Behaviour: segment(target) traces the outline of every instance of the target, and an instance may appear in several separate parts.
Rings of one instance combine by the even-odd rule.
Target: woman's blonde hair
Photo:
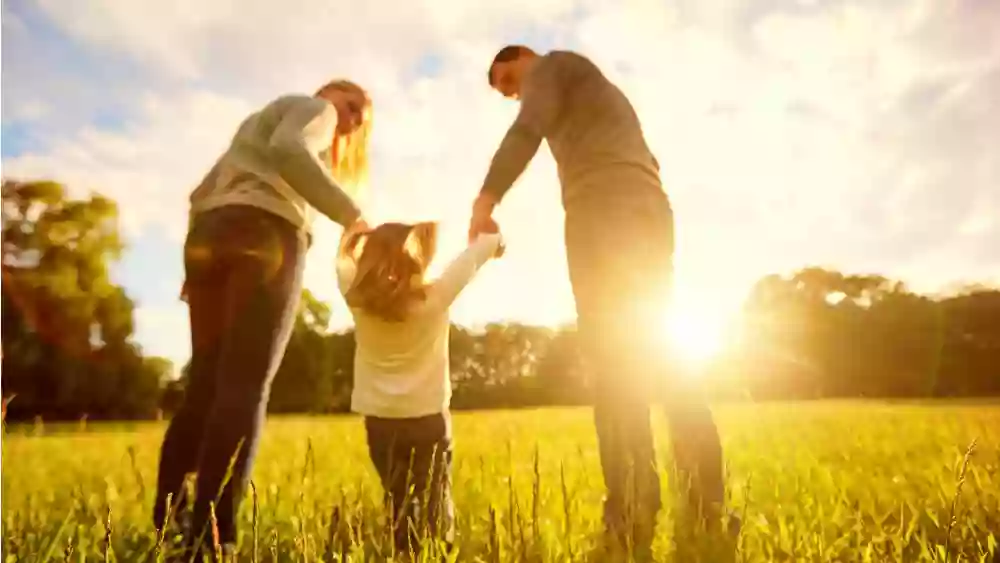
[[[369,161],[368,156],[369,143],[372,124],[372,104],[371,99],[367,92],[357,84],[344,78],[329,82],[318,90],[317,96],[332,91],[338,91],[358,95],[364,99],[363,117],[359,127],[349,135],[342,135],[335,130],[331,145],[331,168],[338,182],[346,186],[357,187],[367,182]]]
[[[426,288],[425,273],[436,252],[437,224],[426,222],[416,224],[386,223],[370,231],[346,235],[341,243],[339,259],[352,261],[355,265],[355,274],[351,286],[345,293],[345,300],[350,307],[360,309],[388,321],[401,321],[405,319],[414,304],[426,298]]]

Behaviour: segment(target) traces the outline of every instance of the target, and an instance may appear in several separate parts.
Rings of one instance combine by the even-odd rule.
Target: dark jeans
[[[453,539],[454,509],[451,494],[451,473],[452,445],[450,416],[448,412],[416,418],[394,419],[365,416],[365,426],[370,456],[380,478],[394,531],[394,541],[397,552],[417,552],[420,538],[425,532],[450,543]]]
[[[660,491],[649,409],[651,398],[665,401],[678,474],[691,480],[691,501],[698,507],[719,506],[723,500],[722,453],[718,433],[704,396],[689,383],[673,375],[660,337],[664,306],[672,283],[673,215],[665,195],[647,198],[619,199],[598,204],[594,201],[566,210],[566,241],[568,265],[576,303],[581,346],[593,374],[595,421],[606,488],[605,521],[610,530],[623,529],[628,524],[652,523],[660,507]]]
[[[290,223],[265,211],[246,206],[229,206],[210,211],[196,217],[185,244],[185,266],[192,341],[192,353],[184,402],[169,424],[162,446],[154,518],[157,529],[167,524],[167,494],[173,494],[173,514],[182,506],[183,481],[188,473],[198,473],[191,532],[197,540],[210,520],[210,503],[214,503],[221,543],[236,542],[235,518],[256,451],[268,400],[271,382],[280,364],[290,335],[300,297],[306,240]],[[211,543],[211,534],[206,532],[203,542]]]

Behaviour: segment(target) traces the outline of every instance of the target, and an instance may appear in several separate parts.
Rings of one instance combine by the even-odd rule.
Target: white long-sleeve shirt
[[[361,215],[351,196],[332,177],[329,162],[333,135],[338,120],[336,108],[324,99],[302,95],[287,95],[276,99],[243,121],[226,151],[190,196],[191,215],[228,205],[250,205],[283,217],[297,228],[308,232],[311,228],[313,208],[343,226],[348,226]]]
[[[412,418],[444,412],[450,406],[451,391],[449,357],[450,306],[483,265],[497,252],[501,239],[499,234],[483,234],[446,267],[440,276],[429,285],[426,300],[415,305],[404,321],[390,322],[359,309],[351,309],[355,324],[356,351],[354,365],[354,384],[352,398],[352,410],[363,415],[390,418]],[[337,265],[338,282],[342,295],[350,288],[355,274],[354,263],[349,259],[341,259]]]

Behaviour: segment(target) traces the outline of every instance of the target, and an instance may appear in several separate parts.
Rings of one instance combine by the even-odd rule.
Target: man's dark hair
[[[527,54],[535,52],[528,47],[521,45],[507,45],[500,50],[495,56],[488,70],[488,81],[490,86],[494,87],[493,70],[497,64],[514,61]]]

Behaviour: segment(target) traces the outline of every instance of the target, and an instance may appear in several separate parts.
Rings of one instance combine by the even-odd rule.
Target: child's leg
[[[443,539],[449,543],[453,540],[453,529],[454,511],[451,496],[451,477],[450,473],[452,453],[450,418],[447,412],[409,420],[407,426],[408,440],[413,447],[410,459],[412,466],[412,503],[407,507],[412,510],[408,515],[411,526],[415,527],[417,537],[410,537],[411,541],[419,541],[426,536],[436,539]]]
[[[450,418],[447,414],[437,414],[423,417],[406,419],[382,419],[373,417],[366,419],[370,453],[382,480],[395,531],[396,551],[417,552],[422,537],[429,531],[433,536],[452,541],[453,510],[450,487],[451,441]]]
[[[365,424],[370,457],[379,475],[384,493],[384,502],[388,513],[389,525],[393,532],[396,551],[409,551],[408,542],[409,515],[412,496],[410,489],[413,484],[410,469],[411,465],[410,452],[413,448],[409,441],[407,429],[410,419],[391,419],[375,417],[365,417]]]
[[[434,434],[437,438],[432,451],[429,474],[431,479],[428,489],[428,496],[427,513],[430,531],[433,536],[444,540],[450,545],[454,540],[454,507],[451,489],[452,446],[450,414],[446,412],[437,416],[433,424],[437,430]]]
[[[392,499],[401,493],[405,493],[405,483],[401,483],[396,474],[401,471],[399,467],[400,463],[397,458],[396,445],[400,438],[397,426],[392,419],[365,416],[365,433],[368,439],[368,455],[371,459],[382,485],[383,496],[387,507],[394,505]],[[398,508],[394,507],[391,512],[395,512]],[[404,487],[404,490],[396,490]]]

